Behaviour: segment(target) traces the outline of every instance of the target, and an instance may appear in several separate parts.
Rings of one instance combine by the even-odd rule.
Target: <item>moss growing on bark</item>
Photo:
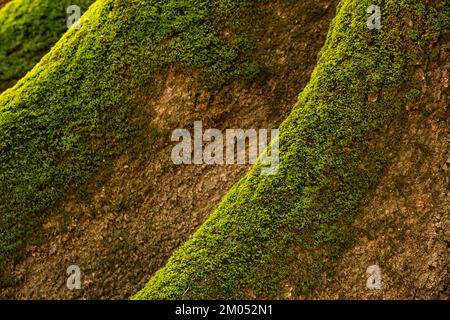
[[[77,190],[105,163],[119,155],[136,132],[130,115],[137,102],[136,92],[150,86],[157,72],[170,65],[197,69],[203,77],[205,86],[213,88],[237,78],[252,79],[261,67],[251,57],[253,43],[249,37],[251,30],[260,23],[258,1],[226,0],[150,0],[97,0],[83,16],[81,30],[70,29],[41,61],[11,89],[0,95],[0,265],[19,257],[32,236],[42,234],[41,226],[54,205],[69,192]],[[225,27],[233,31],[233,37],[225,38],[222,33]],[[23,3],[18,0],[5,9],[12,10]]]
[[[94,0],[15,0],[10,3],[0,11],[0,92],[10,87],[30,70],[50,49],[67,29],[66,20],[68,16],[67,11],[67,7],[71,5],[78,5],[83,13]]]
[[[386,155],[395,145],[395,136],[388,131],[398,132],[402,127],[391,127],[401,123],[412,84],[410,78],[414,71],[414,65],[430,55],[449,23],[449,10],[442,1],[409,0],[405,1],[342,0],[330,29],[327,41],[319,56],[318,65],[309,84],[301,94],[290,116],[280,127],[280,168],[277,176],[260,176],[260,165],[256,165],[228,194],[210,217],[185,245],[175,252],[165,267],[157,273],[133,299],[206,299],[271,298],[281,297],[286,289],[296,296],[307,294],[316,283],[322,273],[345,245],[350,224],[360,207],[362,197],[377,181],[386,163]],[[370,31],[366,24],[370,15],[365,10],[375,3],[382,8],[382,29]],[[411,36],[411,23],[417,32]]]

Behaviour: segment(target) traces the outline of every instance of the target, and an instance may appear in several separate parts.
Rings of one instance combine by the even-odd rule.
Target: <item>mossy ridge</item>
[[[106,165],[126,148],[137,131],[137,126],[128,120],[139,99],[133,93],[152,83],[155,74],[165,66],[174,64],[197,68],[203,77],[206,88],[215,88],[237,78],[251,79],[257,75],[260,67],[252,57],[253,47],[249,30],[261,23],[259,1],[209,0],[138,1],[134,0],[97,0],[82,17],[83,22],[80,30],[70,29],[43,59],[11,89],[4,92],[0,97],[0,264],[18,258],[32,235],[42,234],[41,225],[53,206],[69,191],[79,189],[101,166],[104,160]],[[229,39],[221,35],[225,27],[234,31],[233,37]]]
[[[211,299],[274,298],[282,296],[285,286],[293,287],[295,297],[307,294],[315,284],[346,243],[350,223],[359,209],[362,197],[376,182],[385,165],[387,153],[395,147],[395,135],[387,133],[393,123],[401,123],[408,90],[413,84],[410,80],[412,63],[428,55],[432,39],[438,39],[444,27],[448,27],[450,14],[443,2],[417,0],[403,1],[343,0],[339,6],[337,15],[331,26],[327,41],[319,56],[318,65],[290,116],[280,127],[280,170],[277,176],[260,176],[258,164],[231,190],[211,216],[186,244],[176,251],[168,262],[133,299]],[[366,25],[367,18],[366,9],[372,4],[380,4],[383,12],[383,26],[381,30],[371,32]],[[412,21],[419,37],[410,37],[407,21]],[[375,95],[378,99],[368,99],[369,94]]]
[[[61,36],[67,29],[66,20],[68,16],[66,12],[67,7],[71,5],[78,5],[82,11],[85,11],[94,0],[16,0],[7,4],[0,12],[0,92],[10,87],[32,69],[37,62],[50,50],[51,46],[57,42]]]

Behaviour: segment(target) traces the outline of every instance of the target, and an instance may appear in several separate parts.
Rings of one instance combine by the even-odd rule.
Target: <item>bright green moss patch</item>
[[[175,64],[199,70],[207,87],[216,87],[237,78],[251,79],[258,74],[260,67],[252,58],[253,45],[248,31],[261,23],[258,1],[226,0],[165,0],[97,0],[82,18],[82,29],[70,29],[44,58],[13,88],[0,95],[0,265],[18,257],[32,237],[41,233],[40,226],[52,208],[67,192],[79,190],[98,169],[121,153],[136,132],[136,128],[128,119],[138,100],[132,93],[148,88],[159,69]],[[227,38],[222,33],[227,27],[233,34]],[[17,1],[16,7],[23,2]]]
[[[347,242],[350,224],[360,207],[362,197],[376,182],[385,165],[387,152],[393,149],[402,129],[401,122],[405,115],[405,104],[414,62],[423,62],[433,47],[429,42],[441,35],[444,27],[448,27],[449,12],[443,2],[419,0],[402,1],[342,0],[338,13],[331,26],[327,41],[319,57],[318,65],[309,84],[299,97],[298,102],[289,117],[280,127],[280,170],[277,176],[260,176],[260,166],[255,166],[228,194],[207,221],[186,244],[176,251],[164,268],[156,273],[145,287],[133,299],[178,299],[182,297],[190,299],[270,298],[283,297],[286,288],[292,288],[294,296],[307,294]],[[382,7],[382,29],[371,31],[366,26],[367,16],[366,9],[375,2]],[[411,20],[418,33],[412,37],[408,25]],[[392,129],[396,134],[387,134]]]
[[[15,0],[10,3],[0,11],[0,93],[9,87],[26,74],[59,39],[63,33],[67,30],[66,20],[68,16],[66,12],[68,6],[73,5],[78,5],[82,11],[85,11],[94,0]]]

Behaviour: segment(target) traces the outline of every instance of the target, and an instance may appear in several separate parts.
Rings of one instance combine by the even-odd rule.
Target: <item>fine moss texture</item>
[[[156,273],[146,286],[132,298],[137,299],[209,299],[278,298],[290,291],[293,297],[307,294],[345,245],[350,231],[349,226],[361,206],[362,197],[377,181],[386,164],[387,154],[395,149],[396,135],[405,116],[405,103],[410,99],[415,85],[411,79],[415,65],[434,51],[449,24],[449,11],[443,1],[408,0],[342,0],[330,29],[326,43],[320,54],[318,65],[309,84],[301,94],[290,116],[280,127],[280,166],[278,176],[260,176],[260,165],[256,165],[229,193],[210,217],[188,242],[175,252],[165,267]],[[376,3],[382,8],[382,29],[369,30],[367,8]]]
[[[237,78],[251,80],[259,73],[261,66],[252,59],[253,43],[247,35],[260,23],[258,1],[211,0],[172,0],[168,1],[148,0],[97,0],[83,16],[81,29],[71,28],[40,62],[12,88],[0,95],[0,265],[19,258],[25,246],[42,235],[42,224],[58,201],[70,192],[77,191],[98,171],[102,164],[107,165],[127,147],[136,133],[137,127],[130,121],[131,113],[140,102],[137,93],[149,88],[156,74],[169,65],[195,69],[203,76],[205,87],[215,88]],[[22,3],[17,0],[4,9],[13,10]],[[226,38],[222,35],[225,29],[232,30],[234,36]]]
[[[51,46],[57,42],[61,36],[67,29],[66,19],[70,16],[67,13],[67,7],[71,5],[78,5],[83,13],[94,0],[14,0],[6,5],[0,12],[0,92],[10,87],[21,78],[50,50]]]

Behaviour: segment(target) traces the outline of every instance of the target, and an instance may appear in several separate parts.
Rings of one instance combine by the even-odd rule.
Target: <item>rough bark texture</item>
[[[289,113],[298,93],[304,88],[316,63],[318,53],[324,42],[329,23],[334,15],[337,1],[313,1],[290,5],[282,1],[271,2],[267,9],[274,13],[257,46],[263,62],[267,66],[268,78],[249,85],[238,81],[219,90],[208,90],[204,88],[197,73],[174,67],[162,72],[155,81],[156,89],[138,92],[141,107],[135,117],[152,120],[145,124],[145,136],[158,138],[150,145],[141,146],[139,150],[125,152],[108,171],[104,183],[92,183],[88,193],[93,194],[86,201],[74,194],[68,197],[44,225],[49,237],[43,244],[28,246],[25,260],[10,267],[16,285],[0,289],[0,296],[8,298],[37,298],[126,299],[142,288],[154,272],[163,267],[173,251],[185,242],[201,225],[227,192],[248,170],[250,166],[174,166],[170,157],[174,144],[170,141],[171,131],[176,128],[191,128],[195,120],[203,120],[204,128],[276,128]],[[72,264],[79,265],[82,271],[82,291],[71,291],[66,288],[66,268]],[[92,180],[104,179],[99,175]]]
[[[388,167],[377,188],[366,196],[363,212],[357,217],[353,225],[354,231],[350,245],[333,269],[335,273],[327,275],[322,283],[309,298],[316,299],[450,299],[450,265],[450,200],[448,195],[449,185],[450,156],[448,147],[450,140],[448,128],[449,80],[450,62],[449,58],[450,44],[446,43],[440,47],[439,60],[427,62],[417,67],[415,78],[421,85],[421,96],[420,101],[411,102],[405,106],[408,116],[401,134],[399,145],[390,156],[392,164]],[[381,268],[382,281],[381,290],[369,290],[366,285],[369,275],[365,272],[370,265],[377,265]]]
[[[138,299],[259,298],[304,298],[312,292],[324,273],[333,273],[335,261],[347,264],[338,286],[345,280],[349,283],[337,289],[335,296],[356,297],[361,295],[354,280],[371,264],[379,263],[385,272],[385,288],[377,297],[412,297],[431,298],[444,294],[448,285],[448,240],[443,233],[433,234],[434,226],[423,222],[424,217],[445,228],[449,202],[443,202],[445,193],[441,167],[445,158],[444,128],[430,137],[424,129],[445,119],[447,100],[443,91],[448,70],[443,67],[446,63],[449,13],[442,3],[426,1],[384,2],[383,28],[369,34],[362,13],[370,5],[370,1],[341,1],[311,82],[300,96],[299,101],[280,129],[281,160],[280,173],[272,179],[258,176],[258,165],[234,187],[207,221],[186,244],[174,253],[169,261],[134,298]],[[382,240],[371,243],[375,248],[360,240],[363,251],[356,271],[349,260],[339,260],[340,254],[361,224],[350,224],[359,207],[369,213],[362,224],[365,231]],[[404,180],[418,185],[418,193],[407,197],[406,203],[402,198],[383,199],[382,194],[395,188],[401,189],[402,177],[398,176],[399,172],[405,175]],[[406,248],[400,245],[402,231],[411,233],[405,237],[407,243],[418,242],[426,236],[428,249],[421,244]],[[397,228],[389,213],[396,218],[402,218],[396,210],[410,216],[409,221]],[[416,255],[415,265],[405,279],[399,271]],[[425,251],[432,248],[435,273],[427,273],[423,264],[429,264],[430,255]],[[430,208],[424,208],[430,196],[425,182],[436,178],[431,194]],[[422,118],[410,111],[421,101],[424,105]],[[436,153],[425,160],[418,157],[417,150],[425,153],[428,148]],[[430,165],[412,173],[408,169],[433,159]],[[394,179],[386,184],[386,163],[397,176],[387,176]],[[381,181],[379,193],[367,199],[373,187]],[[372,210],[377,219],[375,224],[370,219]],[[380,209],[384,211],[384,219],[379,216]],[[423,230],[416,223],[425,223]],[[393,157],[393,152],[398,152],[399,158]],[[419,139],[421,131],[426,135]]]
[[[275,128],[287,118],[316,66],[316,56],[323,44],[338,1],[271,1],[261,6],[272,14],[265,15],[264,29],[256,43],[256,54],[265,68],[266,76],[247,82],[237,80],[215,89],[207,89],[193,55],[194,62],[159,64],[158,57],[141,53],[124,32],[149,38],[151,23],[135,34],[133,14],[146,11],[136,1],[126,9],[121,7],[126,1],[101,0],[96,3],[86,30],[67,34],[42,64],[15,89],[0,97],[0,111],[13,109],[17,100],[30,109],[36,93],[43,95],[45,102],[78,107],[78,98],[103,104],[89,112],[109,113],[114,107],[109,98],[117,93],[117,78],[125,84],[132,72],[139,74],[129,95],[137,106],[130,117],[131,122],[140,126],[140,134],[120,156],[104,166],[74,191],[63,189],[61,199],[44,210],[43,228],[38,223],[33,229],[39,237],[28,241],[21,256],[2,266],[0,298],[126,299],[143,288],[136,298],[243,298],[328,299],[395,298],[444,299],[448,297],[450,228],[448,190],[448,112],[449,60],[448,30],[426,23],[438,20],[432,11],[437,1],[380,1],[388,8],[382,31],[369,32],[365,27],[366,9],[373,1],[342,0],[340,13],[333,24],[316,73],[284,127],[287,165],[282,168],[285,179],[275,182],[258,178],[249,166],[174,166],[170,158],[173,145],[169,137],[175,128],[192,128],[193,121],[202,120],[205,128]],[[73,264],[81,266],[83,290],[71,291],[66,288],[66,268]],[[382,290],[368,290],[366,270],[369,265],[378,265],[382,272]],[[61,61],[72,69],[60,84],[61,77],[52,64]],[[219,35],[228,42],[236,38],[232,28],[227,27]],[[59,92],[60,88],[71,88],[81,83],[85,91]],[[177,30],[172,39],[186,31],[182,23],[171,27]],[[125,23],[110,30],[104,25],[112,21]],[[205,261],[190,258],[203,251],[207,252]],[[87,77],[81,69],[85,62],[92,78]],[[105,56],[118,64],[111,70]],[[65,161],[72,154],[68,152],[56,159]],[[156,68],[146,68],[147,59],[155,63]],[[21,131],[12,127],[12,136]],[[207,239],[203,245],[195,240]],[[136,64],[135,55],[143,60]],[[114,120],[123,114],[114,113]]]

